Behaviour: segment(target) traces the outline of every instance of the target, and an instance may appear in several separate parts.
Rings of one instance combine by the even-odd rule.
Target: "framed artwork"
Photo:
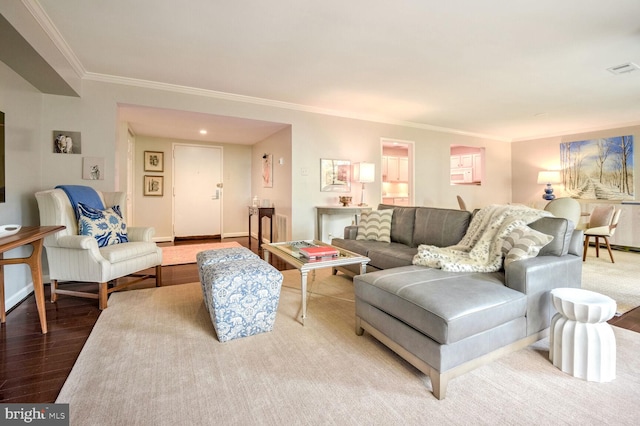
[[[273,164],[272,160],[273,158],[272,154],[264,154],[262,158],[262,169],[263,187],[268,188],[273,187]]]
[[[74,131],[67,131],[53,130],[53,152],[61,154],[81,154],[81,133]]]
[[[627,200],[635,200],[634,175],[634,152],[633,135],[606,138],[560,143],[561,176],[566,193],[573,198],[584,199]]]
[[[104,158],[100,157],[83,157],[83,164],[82,179],[87,180],[104,180],[104,171],[105,167]]]
[[[163,190],[164,182],[163,184],[164,176],[156,176],[144,175],[144,183],[143,196],[163,196]]]
[[[320,179],[320,188],[322,192],[350,192],[351,174],[351,164],[349,160],[321,159],[321,163],[320,170],[321,174]]]
[[[144,171],[159,172],[163,172],[164,160],[164,152],[148,151],[144,151]]]

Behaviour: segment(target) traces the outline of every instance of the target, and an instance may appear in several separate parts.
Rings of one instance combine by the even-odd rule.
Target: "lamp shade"
[[[362,183],[369,183],[375,181],[375,163],[359,162],[354,164],[354,181]]]
[[[549,184],[558,183],[562,182],[560,172],[558,171],[540,171],[538,174],[537,183],[540,184]]]

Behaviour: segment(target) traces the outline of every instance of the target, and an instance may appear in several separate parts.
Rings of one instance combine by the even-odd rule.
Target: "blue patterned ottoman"
[[[256,256],[251,258],[224,261],[203,265],[201,279],[205,304],[207,307],[219,341],[224,342],[234,339],[272,331],[275,321],[283,277],[281,273],[268,263]]]
[[[228,248],[202,251],[196,254],[197,265],[198,265],[199,278],[202,285],[203,294],[206,301],[211,299],[209,293],[211,286],[205,286],[205,281],[203,278],[203,269],[208,265],[217,263],[247,259],[260,259],[259,256],[250,250],[244,247],[238,247],[236,248]],[[205,304],[208,311],[209,309],[208,304]]]

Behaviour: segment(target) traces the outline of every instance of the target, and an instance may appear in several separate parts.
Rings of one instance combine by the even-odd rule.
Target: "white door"
[[[214,147],[187,145],[174,145],[173,159],[174,181],[173,201],[174,211],[174,237],[188,237],[221,236],[222,180],[222,148]]]

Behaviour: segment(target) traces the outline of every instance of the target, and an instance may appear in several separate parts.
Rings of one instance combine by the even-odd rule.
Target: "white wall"
[[[41,156],[42,141],[40,124],[41,120],[42,96],[39,92],[0,61],[0,110],[5,113],[5,165],[6,203],[0,203],[0,224],[38,225],[39,221],[37,206],[34,193],[42,188]],[[12,265],[4,267],[4,277],[6,308],[11,308],[30,293],[33,289],[30,271],[27,265]],[[28,246],[4,253],[4,258],[24,257],[30,255],[31,250]]]
[[[287,127],[253,146],[251,156],[251,193],[249,198],[245,200],[243,207],[246,211],[255,195],[260,200],[269,200],[269,204],[275,208],[276,215],[283,215],[287,217],[287,228],[286,235],[291,235],[292,207],[292,136],[291,127]],[[273,186],[269,188],[263,186],[262,171],[262,157],[266,154],[271,154],[273,159]],[[257,216],[252,216],[252,235],[257,238],[258,227]],[[263,219],[263,236],[270,240],[268,219]],[[275,217],[274,224],[275,230]]]
[[[117,123],[117,104],[121,103],[175,109],[291,124],[291,239],[311,239],[315,234],[315,205],[337,205],[339,193],[322,193],[319,188],[320,158],[332,158],[375,162],[377,169],[381,167],[380,137],[415,141],[415,204],[457,208],[456,195],[461,194],[473,208],[492,203],[509,202],[511,193],[510,143],[404,126],[376,123],[294,110],[160,90],[89,81],[84,81],[83,96],[79,99],[45,95],[43,134],[59,128],[82,131],[83,143],[83,155],[105,156],[107,171],[116,169],[116,159],[121,163],[123,156],[120,140],[123,134],[122,125]],[[486,172],[484,185],[465,188],[451,187],[448,181],[450,144],[486,147]],[[44,175],[50,176],[52,185],[68,181],[69,170],[79,169],[79,164],[60,164],[47,154],[43,166]],[[117,177],[107,172],[106,180],[98,182],[99,189],[125,189],[126,167],[118,167]],[[381,181],[367,185],[367,203],[375,206],[380,201]],[[333,235],[340,235],[345,224],[351,223],[350,218],[342,218]],[[360,197],[360,188],[356,185],[351,188],[355,200]],[[274,172],[279,169],[274,164]]]
[[[135,191],[133,195],[133,223],[146,226],[152,226],[156,229],[155,241],[173,241],[172,220],[172,197],[173,173],[172,154],[173,144],[180,143],[203,146],[202,142],[151,137],[139,135],[135,140],[135,175],[133,179]],[[219,143],[206,144],[223,148],[223,192],[222,233],[223,237],[229,237],[246,235],[247,224],[246,217],[239,213],[242,207],[246,209],[251,193],[251,146]],[[151,197],[143,195],[143,176],[150,173],[144,173],[143,160],[144,151],[157,151],[164,152],[164,171],[156,174],[164,176],[164,195],[160,197],[156,196]]]

